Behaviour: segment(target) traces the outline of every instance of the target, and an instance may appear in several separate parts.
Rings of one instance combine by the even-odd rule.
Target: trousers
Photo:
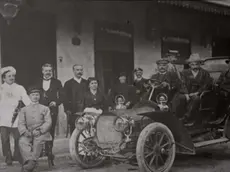
[[[17,128],[3,127],[4,126],[0,127],[1,133],[1,137],[2,147],[3,155],[6,159],[6,163],[12,163],[13,160],[16,160],[20,162],[21,164],[21,155],[19,150],[18,143],[20,135],[18,130]],[[10,146],[10,134],[12,134],[14,139],[14,152],[12,157],[12,152]]]
[[[184,117],[184,116],[188,118],[189,119],[193,120],[197,119],[198,115],[197,117],[198,114],[200,102],[200,98],[199,96],[195,96],[191,97],[189,101],[187,101],[185,95],[181,94],[177,94],[172,102],[172,108],[176,115],[176,116],[180,117]]]
[[[53,144],[55,136],[56,125],[58,116],[58,111],[54,110],[52,111],[51,111],[52,125],[50,131],[51,137],[52,135],[52,141],[50,142],[52,142],[51,146],[53,147]]]
[[[43,149],[43,145],[45,144],[45,140],[41,137],[43,136],[35,137],[29,137],[21,136],[19,140],[19,146],[23,161],[23,163],[27,162],[29,160],[37,161],[39,158]]]

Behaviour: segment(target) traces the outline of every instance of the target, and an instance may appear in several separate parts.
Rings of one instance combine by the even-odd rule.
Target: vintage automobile
[[[84,168],[92,168],[101,165],[107,157],[120,160],[136,160],[141,172],[168,172],[173,165],[176,153],[192,155],[196,154],[197,149],[214,144],[228,142],[230,138],[230,123],[229,119],[230,107],[228,102],[229,96],[228,92],[215,84],[201,94],[201,103],[199,111],[202,122],[198,125],[187,127],[171,112],[160,108],[158,104],[152,101],[141,103],[131,109],[123,110],[119,110],[108,112],[103,112],[102,114],[90,113],[81,113],[79,118],[75,121],[76,127],[70,139],[70,151],[72,158]],[[224,61],[229,57],[221,57],[219,58],[210,58],[205,60],[203,67],[209,71],[212,76],[217,77],[221,72],[228,68]],[[159,96],[164,101],[166,100]]]

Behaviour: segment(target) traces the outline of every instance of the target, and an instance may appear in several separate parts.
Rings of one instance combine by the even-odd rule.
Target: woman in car
[[[89,90],[85,93],[84,98],[84,109],[91,109],[102,110],[102,111],[107,109],[106,104],[106,102],[104,94],[99,90],[98,85],[98,80],[96,78],[92,77],[91,77],[89,78],[88,79],[88,84]]]

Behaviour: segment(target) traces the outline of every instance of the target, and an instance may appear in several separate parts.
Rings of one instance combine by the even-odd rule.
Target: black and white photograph
[[[230,0],[119,0],[0,0],[0,160],[0,172],[137,172],[230,172],[230,166]]]

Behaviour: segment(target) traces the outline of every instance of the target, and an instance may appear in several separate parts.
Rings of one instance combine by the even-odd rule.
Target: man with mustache
[[[70,133],[71,135],[75,128],[75,121],[77,117],[74,113],[79,112],[83,112],[84,108],[84,101],[83,103],[85,93],[87,90],[87,79],[86,81],[83,77],[82,79],[83,71],[83,66],[78,64],[75,64],[72,69],[73,69],[74,77],[66,82],[64,85],[65,96],[64,107],[65,113],[67,114],[68,118],[68,123],[70,126]]]
[[[143,69],[141,68],[137,68],[134,70],[135,78],[133,86],[134,85],[136,89],[136,92],[137,100],[141,100],[140,99],[146,91],[146,87],[145,87],[147,80],[148,79],[143,78]]]
[[[152,80],[156,80],[160,82],[160,88],[159,86],[156,90],[157,93],[158,91],[166,93],[169,97],[170,101],[173,98],[171,93],[173,93],[179,90],[179,79],[176,73],[168,70],[168,68],[169,60],[166,58],[162,58],[156,62],[157,64],[157,70],[158,72],[151,77]]]
[[[53,67],[51,64],[47,63],[42,66],[42,73],[43,77],[37,82],[36,86],[39,88],[41,88],[41,95],[40,102],[41,104],[46,106],[49,107],[52,120],[52,126],[50,130],[50,133],[52,137],[52,144],[50,145],[53,145],[53,141],[55,137],[55,129],[58,117],[59,106],[61,105],[63,101],[64,95],[63,87],[62,86],[61,81],[53,77]]]
[[[188,60],[187,61],[189,65],[190,69],[186,70],[183,71],[181,76],[183,81],[182,87],[180,92],[181,94],[178,98],[178,102],[177,113],[183,113],[183,111],[182,111],[184,107],[188,107],[187,112],[184,117],[186,118],[184,122],[185,122],[187,126],[192,126],[196,122],[198,122],[198,111],[200,103],[200,95],[207,87],[212,81],[212,80],[209,73],[205,70],[201,68],[202,61],[199,55],[200,54],[192,54]]]
[[[22,162],[18,146],[18,142],[20,135],[18,131],[18,115],[13,123],[13,121],[12,121],[14,114],[15,111],[19,103],[19,101],[23,101],[24,105],[29,105],[31,101],[30,100],[24,87],[15,83],[15,78],[16,72],[15,68],[9,66],[1,69],[1,78],[2,76],[3,83],[0,87],[0,124],[1,138],[3,155],[5,158],[5,163],[8,165],[12,165],[12,161],[15,160],[19,160],[17,161]],[[14,156],[12,156],[12,153],[10,147],[10,134],[12,134],[14,138]]]

